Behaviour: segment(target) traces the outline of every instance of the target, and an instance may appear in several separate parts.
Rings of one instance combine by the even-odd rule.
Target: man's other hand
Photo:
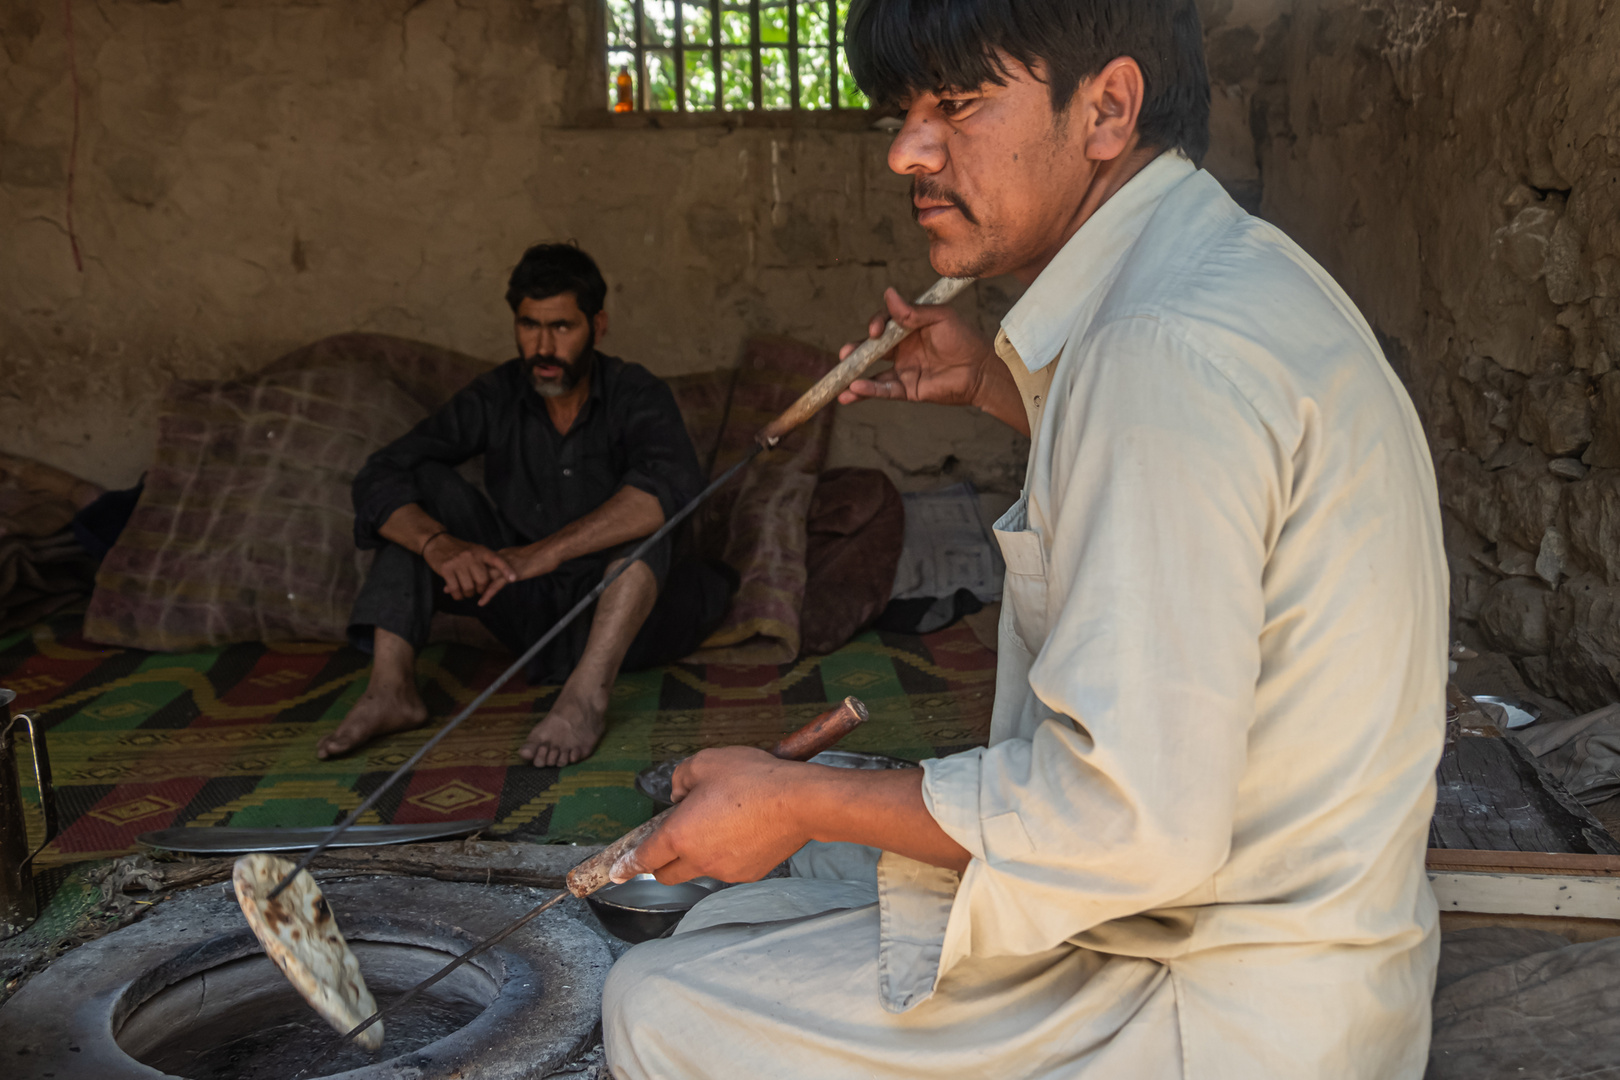
[[[517,573],[504,556],[482,545],[467,542],[444,533],[429,540],[422,554],[432,570],[445,580],[445,592],[458,601],[477,597],[481,607],[504,585],[518,580]]]
[[[514,581],[527,580],[542,576],[555,570],[561,563],[553,547],[544,540],[535,544],[505,548],[495,553],[515,575],[509,578],[497,576],[490,581],[479,601],[480,606],[486,605],[505,585]]]
[[[732,883],[759,880],[810,839],[799,823],[792,792],[796,778],[827,767],[779,760],[762,750],[738,746],[704,750],[681,763],[672,777],[672,792],[678,806],[662,826],[633,853],[632,873],[652,872],[667,885],[706,875]]]
[[[888,310],[874,316],[869,327],[869,338],[880,337],[889,319],[914,331],[891,352],[894,367],[874,377],[857,379],[838,399],[846,405],[864,398],[922,401],[948,405],[980,405],[987,380],[1003,367],[990,345],[948,305],[912,305],[891,287],[883,294]],[[856,347],[855,342],[842,347],[839,358],[846,358]]]

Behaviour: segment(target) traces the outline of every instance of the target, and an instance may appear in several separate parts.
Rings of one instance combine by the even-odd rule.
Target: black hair
[[[1209,147],[1209,87],[1200,19],[1193,0],[853,0],[845,33],[851,70],[860,88],[879,106],[890,107],[914,93],[972,89],[988,82],[1005,86],[1008,74],[996,50],[1029,69],[1042,64],[1055,114],[1067,109],[1079,84],[1118,57],[1131,57],[1144,73],[1145,99],[1136,124],[1143,144],[1164,149],[1177,148],[1197,163]]]
[[[605,301],[607,286],[595,261],[572,243],[542,243],[529,247],[511,273],[505,299],[515,313],[524,298],[541,300],[564,293],[572,293],[580,310],[590,319],[601,311]]]

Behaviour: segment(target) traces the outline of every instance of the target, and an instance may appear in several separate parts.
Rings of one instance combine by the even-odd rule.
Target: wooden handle
[[[855,697],[847,697],[838,707],[817,717],[805,726],[776,743],[768,752],[785,760],[805,760],[831,747],[868,718],[868,709]],[[566,880],[568,890],[576,896],[583,898],[611,883],[611,873],[615,863],[638,847],[658,829],[666,817],[674,811],[673,806],[633,829],[570,871]]]
[[[911,332],[890,319],[880,337],[865,340],[846,358],[800,397],[797,401],[759,432],[755,439],[766,449],[774,447],[783,437],[798,427],[844,391],[874,363],[890,351]],[[946,277],[939,280],[913,302],[919,305],[946,304],[976,279]]]
[[[566,879],[567,889],[576,896],[583,898],[612,883],[610,875],[613,866],[621,857],[635,849],[658,830],[665,818],[673,812],[673,807],[662,811],[646,822],[636,827],[569,872]]]
[[[806,760],[835,745],[868,718],[867,707],[855,697],[847,697],[837,708],[819,716],[803,727],[785,737],[768,750],[772,755],[783,760]]]

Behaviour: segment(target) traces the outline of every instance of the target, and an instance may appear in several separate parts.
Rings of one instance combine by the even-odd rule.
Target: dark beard
[[[572,362],[565,362],[554,356],[537,355],[529,360],[531,383],[542,396],[563,396],[572,391],[589,373],[594,364],[595,354],[594,346],[595,332],[592,326],[586,349]],[[535,368],[540,365],[561,367],[563,374],[557,378],[543,381],[537,380],[534,374]]]

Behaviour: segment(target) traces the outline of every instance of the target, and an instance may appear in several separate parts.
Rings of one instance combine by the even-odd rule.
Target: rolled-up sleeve
[[[488,442],[490,422],[485,405],[487,375],[459,391],[450,401],[403,436],[372,454],[356,475],[352,485],[355,544],[362,549],[378,549],[386,543],[379,531],[394,511],[420,500],[415,477],[417,467],[429,461],[455,466],[485,451]]]
[[[1095,332],[1073,362],[1070,385],[1055,385],[1049,483],[1033,483],[1029,523],[1044,551],[1044,581],[1009,599],[1015,634],[1021,619],[1032,656],[1023,737],[925,763],[924,800],[941,827],[974,857],[956,895],[951,921],[969,935],[974,955],[1027,954],[1059,944],[1108,921],[1168,906],[1206,886],[1228,856],[1260,669],[1265,560],[1282,514],[1284,455],[1248,399],[1213,360],[1195,353],[1156,321],[1140,317]]]
[[[637,368],[638,377],[623,396],[615,426],[622,434],[626,465],[619,487],[632,487],[657,497],[666,520],[684,506],[701,490],[703,479],[694,449],[672,391],[664,382]]]

